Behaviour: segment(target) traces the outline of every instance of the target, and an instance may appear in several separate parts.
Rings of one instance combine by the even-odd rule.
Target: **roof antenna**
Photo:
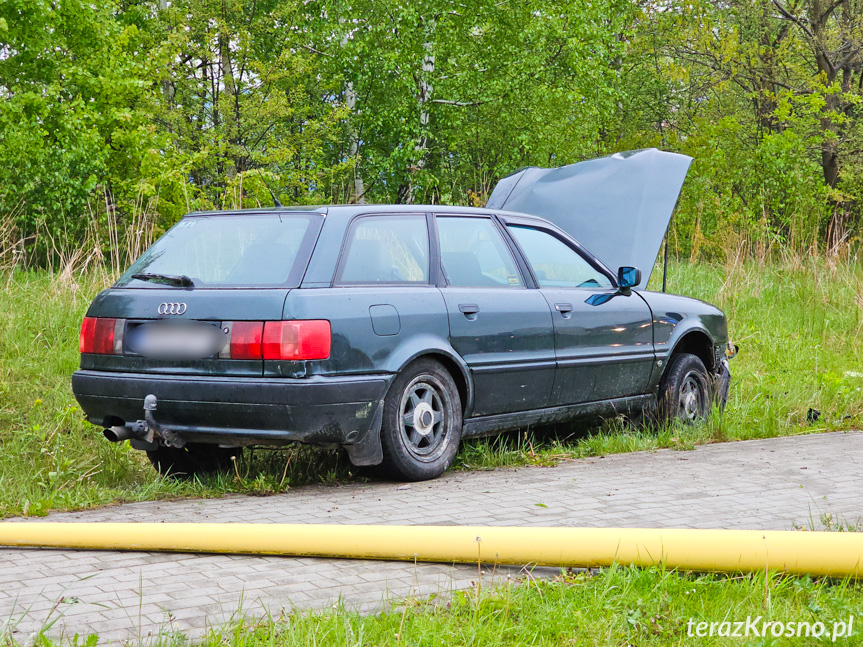
[[[279,208],[283,207],[283,206],[278,199],[264,178],[262,174],[259,169],[259,176],[262,181],[265,185],[271,195],[275,207],[279,207]]]
[[[280,202],[263,176],[262,169],[258,168],[252,170],[258,170],[259,177],[262,181],[270,194],[274,203],[274,207],[280,208],[284,206]],[[248,148],[245,144],[242,144],[248,156],[250,160],[252,156]]]

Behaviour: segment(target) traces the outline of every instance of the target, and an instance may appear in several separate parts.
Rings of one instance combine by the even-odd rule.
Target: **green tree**
[[[190,209],[270,205],[272,191],[283,203],[380,202],[481,203],[500,177],[524,165],[556,166],[620,150],[654,145],[695,157],[671,237],[679,252],[720,256],[744,241],[800,245],[827,239],[831,245],[860,228],[863,209],[863,129],[858,118],[863,94],[863,0],[695,0],[658,3],[645,0],[529,0],[93,0],[0,0],[0,210],[14,214],[23,235],[45,255],[51,243],[42,232],[75,244],[94,234],[115,245],[122,221],[137,231],[142,219],[163,229]]]
[[[630,55],[632,74],[642,82],[638,86],[654,90],[650,108],[626,110],[624,131],[635,140],[649,136],[697,158],[682,204],[689,241],[700,231],[720,246],[724,243],[718,230],[759,232],[780,241],[810,237],[813,232],[833,238],[851,224],[860,207],[854,173],[848,172],[860,156],[853,143],[859,141],[856,113],[861,97],[861,8],[856,0],[794,0],[787,4],[771,0],[753,2],[700,0],[660,7],[645,2]]]
[[[79,237],[88,226],[89,202],[93,200],[95,188],[100,184],[121,195],[133,193],[142,168],[158,146],[158,135],[150,117],[152,109],[152,61],[140,53],[140,33],[135,25],[122,22],[116,3],[102,2],[95,6],[79,0],[57,3],[44,0],[4,0],[0,5],[0,174],[0,196],[7,210],[15,209],[24,236],[32,236],[40,226],[53,236]]]
[[[333,95],[339,91],[330,77],[320,72],[316,56],[304,46],[310,41],[300,9],[303,3],[253,0],[182,0],[152,10],[158,17],[152,28],[170,54],[170,63],[162,70],[160,107],[154,119],[170,138],[170,156],[188,182],[173,188],[172,202],[176,209],[251,206],[272,203],[267,183],[282,201],[295,203],[326,202],[330,186],[343,180],[350,163],[332,158],[328,151],[340,138],[346,109]]]
[[[465,201],[469,190],[485,194],[499,176],[526,164],[566,163],[603,150],[602,124],[615,105],[616,66],[630,3],[614,0],[586,5],[578,2],[511,2],[426,0],[421,2],[353,0],[330,0],[308,5],[312,27],[310,49],[319,52],[332,77],[341,79],[342,95],[355,107],[348,119],[348,136],[340,156],[357,158],[357,171],[369,196],[381,201]]]

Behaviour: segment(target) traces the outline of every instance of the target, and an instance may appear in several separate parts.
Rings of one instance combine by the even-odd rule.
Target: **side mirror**
[[[635,267],[623,266],[618,269],[618,286],[621,292],[625,294],[629,293],[630,290],[641,282],[642,278],[642,273],[640,269]]]

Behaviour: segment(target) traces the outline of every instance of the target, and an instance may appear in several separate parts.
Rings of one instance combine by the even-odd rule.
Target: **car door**
[[[333,327],[330,358],[320,361],[320,371],[343,374],[366,374],[385,370],[390,364],[393,353],[399,351],[407,339],[427,336],[432,339],[444,339],[448,332],[448,322],[441,296],[431,276],[437,275],[436,264],[432,262],[427,216],[423,213],[371,213],[354,216],[348,227],[332,287],[295,290],[289,294],[285,304],[285,319],[328,319]],[[283,374],[289,375],[290,366],[283,366]]]
[[[542,408],[548,405],[554,378],[555,366],[553,323],[547,302],[537,289],[528,289],[500,225],[491,216],[454,216],[440,214],[436,218],[444,283],[440,287],[448,311],[451,344],[468,365],[474,384],[474,403],[472,415],[479,416]]]
[[[550,306],[553,316],[557,370],[551,404],[564,405],[643,394],[647,391],[654,358],[651,311],[645,301],[635,292],[625,295],[619,293],[611,274],[596,261],[556,230],[538,225],[533,221],[508,220],[507,227],[530,267],[540,291]]]

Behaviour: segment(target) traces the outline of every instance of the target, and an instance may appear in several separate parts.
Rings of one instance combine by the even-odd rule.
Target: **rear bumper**
[[[155,395],[159,403],[153,417],[159,424],[176,433],[188,442],[215,442],[225,444],[277,444],[293,441],[348,444],[361,441],[372,425],[392,377],[385,375],[365,376],[313,377],[300,379],[219,377],[145,374],[79,370],[73,374],[72,383],[74,395],[90,421],[97,425],[112,426],[132,423],[144,418],[143,401],[148,394]]]

